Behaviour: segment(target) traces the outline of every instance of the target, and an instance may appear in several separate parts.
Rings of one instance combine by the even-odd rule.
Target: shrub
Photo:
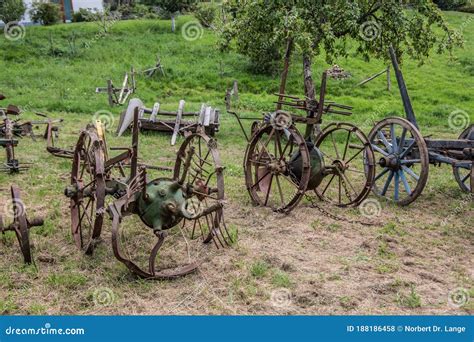
[[[150,13],[150,9],[148,6],[141,4],[134,4],[133,6],[127,5],[121,5],[117,7],[117,11],[121,14],[121,18],[124,19],[133,19],[145,17],[146,15]]]
[[[195,17],[198,19],[202,26],[206,27],[210,27],[213,23],[217,14],[218,9],[217,5],[213,2],[204,2],[198,4],[194,12]]]
[[[31,12],[30,10],[31,17],[34,22],[38,22],[44,25],[51,25],[56,23],[60,21],[61,16],[60,9],[59,5],[52,3],[44,3],[34,3]]]
[[[466,5],[467,5],[468,1],[469,0],[434,0],[434,3],[436,3],[440,9],[446,10],[450,10],[457,9]]]
[[[75,22],[83,22],[94,21],[94,17],[93,14],[94,14],[91,10],[83,8],[80,8],[79,10],[73,13],[72,17],[72,21]]]
[[[4,0],[0,2],[0,18],[5,24],[11,22],[20,20],[25,12],[26,8],[22,0]]]

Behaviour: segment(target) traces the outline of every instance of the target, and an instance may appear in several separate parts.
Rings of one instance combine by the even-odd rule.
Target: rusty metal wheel
[[[192,190],[192,196],[187,198],[186,202],[185,215],[183,226],[190,234],[191,239],[200,238],[206,243],[213,241],[217,247],[230,244],[232,240],[225,225],[223,209],[224,193],[224,182],[223,169],[217,147],[217,141],[203,133],[198,132],[187,137],[180,147],[175,165],[173,179],[182,183],[186,187]],[[209,211],[209,214],[196,218],[199,214]]]
[[[310,177],[310,157],[307,145],[303,137],[294,126],[283,129],[276,128],[270,124],[266,124],[254,133],[247,147],[244,159],[244,167],[246,186],[252,200],[255,205],[270,207],[277,212],[288,213],[297,205],[302,198],[307,188]]]
[[[75,148],[74,152],[70,186],[66,191],[66,195],[71,198],[70,208],[71,212],[71,225],[72,233],[76,246],[81,249],[87,254],[92,254],[95,246],[100,238],[105,212],[105,198],[106,192],[104,170],[106,150],[104,142],[99,137],[96,127],[89,127],[81,133]]]
[[[470,193],[472,188],[471,181],[472,175],[474,171],[472,165],[472,161],[466,161],[466,167],[459,167],[453,166],[453,172],[455,179],[462,191]],[[464,130],[460,135],[458,139],[468,139],[470,131],[474,129],[474,125],[471,125]]]
[[[11,185],[11,203],[4,208],[13,210],[13,222],[7,226],[4,226],[3,218],[0,216],[0,232],[14,231],[20,247],[21,252],[23,255],[24,261],[27,265],[32,263],[31,249],[29,237],[29,230],[31,227],[43,225],[43,220],[40,218],[34,218],[30,221],[27,217],[26,212],[26,208],[20,196],[20,190],[16,185]]]
[[[369,134],[369,139],[375,154],[378,169],[373,188],[375,194],[403,206],[410,204],[422,193],[428,179],[429,167],[429,159],[428,150],[425,141],[418,129],[406,119],[395,117],[391,117],[383,120],[376,124]],[[402,184],[403,189],[399,189]]]
[[[199,264],[198,260],[203,251],[203,243],[213,242],[219,248],[231,243],[232,239],[225,225],[223,209],[224,193],[223,167],[221,165],[216,141],[200,131],[187,136],[179,150],[172,178],[156,178],[146,184],[147,189],[161,187],[158,193],[169,199],[159,201],[168,205],[180,203],[182,204],[173,208],[174,214],[169,217],[154,214],[154,219],[159,222],[159,229],[149,221],[150,217],[146,216],[147,211],[140,212],[140,199],[144,191],[142,186],[129,196],[125,195],[109,207],[112,218],[112,244],[115,257],[127,266],[131,272],[143,278],[152,279],[171,279],[183,276],[195,271]],[[124,218],[132,213],[127,207],[134,208],[141,218],[133,217],[128,218],[126,223]],[[139,225],[139,219],[147,226]],[[143,174],[139,174],[137,178],[143,178]],[[162,248],[167,238],[166,248]]]
[[[322,133],[318,135],[315,146],[324,157],[324,178],[315,190],[319,198],[341,207],[357,206],[367,197],[371,190],[375,174],[375,169],[374,154],[368,139],[362,131],[352,124],[346,123],[332,123],[325,128]]]

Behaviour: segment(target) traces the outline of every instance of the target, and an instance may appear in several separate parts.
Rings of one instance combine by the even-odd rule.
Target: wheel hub
[[[395,154],[391,154],[391,155],[381,157],[379,160],[379,164],[381,167],[385,167],[390,169],[391,170],[396,171],[400,170],[401,166],[400,160],[399,156]]]

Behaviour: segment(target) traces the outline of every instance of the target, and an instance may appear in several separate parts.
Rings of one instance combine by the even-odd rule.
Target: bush
[[[73,13],[72,17],[72,21],[75,22],[83,22],[94,21],[94,15],[93,17],[94,12],[91,11],[91,10],[83,8],[80,8],[79,10]]]
[[[0,2],[0,18],[5,24],[10,22],[19,21],[22,17],[25,12],[26,8],[22,0],[4,0]]]
[[[141,4],[134,4],[133,6],[127,5],[121,5],[117,7],[117,12],[121,13],[121,18],[124,19],[132,19],[141,18],[146,16],[150,13],[150,9],[148,6]]]
[[[44,3],[34,3],[31,12],[30,10],[31,17],[34,22],[38,22],[44,25],[51,25],[56,23],[60,21],[61,16],[60,9],[59,5],[52,3]]]
[[[202,26],[206,27],[210,27],[213,23],[217,14],[218,8],[218,6],[213,2],[204,2],[198,4],[194,12],[195,17],[198,19]]]
[[[457,9],[466,5],[467,5],[468,1],[469,0],[434,0],[434,3],[436,3],[440,9],[446,10],[450,10]]]

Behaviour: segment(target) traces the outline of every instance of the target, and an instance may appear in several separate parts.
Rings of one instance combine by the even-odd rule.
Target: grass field
[[[238,231],[236,244],[222,251],[209,246],[202,251],[205,260],[197,273],[175,281],[145,281],[135,278],[114,258],[110,245],[110,222],[105,222],[104,239],[93,258],[85,257],[75,247],[70,236],[68,200],[62,195],[71,170],[71,161],[52,157],[45,151],[45,142],[23,139],[16,151],[19,160],[34,163],[27,172],[17,175],[0,174],[0,211],[8,201],[9,185],[15,183],[21,187],[28,214],[45,216],[45,225],[30,232],[36,265],[24,267],[13,235],[0,235],[0,313],[5,314],[462,314],[474,312],[473,205],[460,191],[448,166],[431,167],[429,182],[421,197],[409,207],[401,208],[384,203],[375,227],[334,221],[303,202],[287,217],[252,205],[244,185],[242,163],[246,143],[235,120],[223,113],[221,130],[217,135],[221,157],[225,166],[226,218],[233,231]],[[165,76],[137,77],[137,96],[149,106],[158,100],[165,109],[176,110],[180,99],[186,99],[186,110],[198,110],[203,102],[222,108],[225,89],[238,79],[240,96],[237,107],[243,116],[254,116],[272,109],[279,83],[278,76],[253,75],[247,59],[237,53],[221,54],[215,47],[216,38],[211,30],[204,30],[200,39],[187,42],[180,33],[182,25],[193,18],[179,17],[177,33],[170,33],[170,21],[145,20],[116,22],[106,37],[96,36],[100,28],[92,22],[48,27],[27,27],[24,38],[15,42],[0,38],[0,91],[9,98],[2,102],[15,104],[24,109],[23,119],[39,119],[32,112],[45,112],[54,118],[64,118],[58,144],[64,147],[73,146],[81,129],[101,110],[111,111],[113,119],[108,146],[129,146],[129,135],[118,138],[113,135],[122,108],[108,106],[106,95],[94,93],[96,87],[104,86],[110,77],[117,86],[131,66],[139,70],[152,66],[158,53],[164,66]],[[421,67],[416,61],[406,60],[403,69],[422,134],[456,139],[462,130],[449,125],[450,112],[461,111],[467,113],[470,123],[474,122],[474,15],[448,12],[447,17],[452,27],[463,31],[466,42],[464,49],[456,49],[454,60],[446,55],[434,55]],[[355,107],[351,117],[326,117],[325,122],[344,120],[358,124],[367,134],[375,121],[388,116],[404,116],[394,76],[391,93],[386,90],[382,77],[363,87],[356,86],[361,80],[385,68],[384,61],[365,62],[350,52],[350,57],[335,62],[353,75],[346,81],[328,81],[328,98]],[[140,158],[149,164],[172,165],[178,148],[169,146],[170,135],[144,134],[140,136]],[[289,77],[288,93],[302,95],[302,69],[299,56],[295,56]],[[461,287],[472,298],[460,307],[448,303],[448,295]],[[340,209],[327,205],[326,210],[351,219],[361,218],[358,209]],[[314,62],[313,71],[316,80],[328,66],[321,55]],[[73,33],[76,38],[74,50],[67,44]],[[106,301],[97,300],[97,296],[106,296]]]

